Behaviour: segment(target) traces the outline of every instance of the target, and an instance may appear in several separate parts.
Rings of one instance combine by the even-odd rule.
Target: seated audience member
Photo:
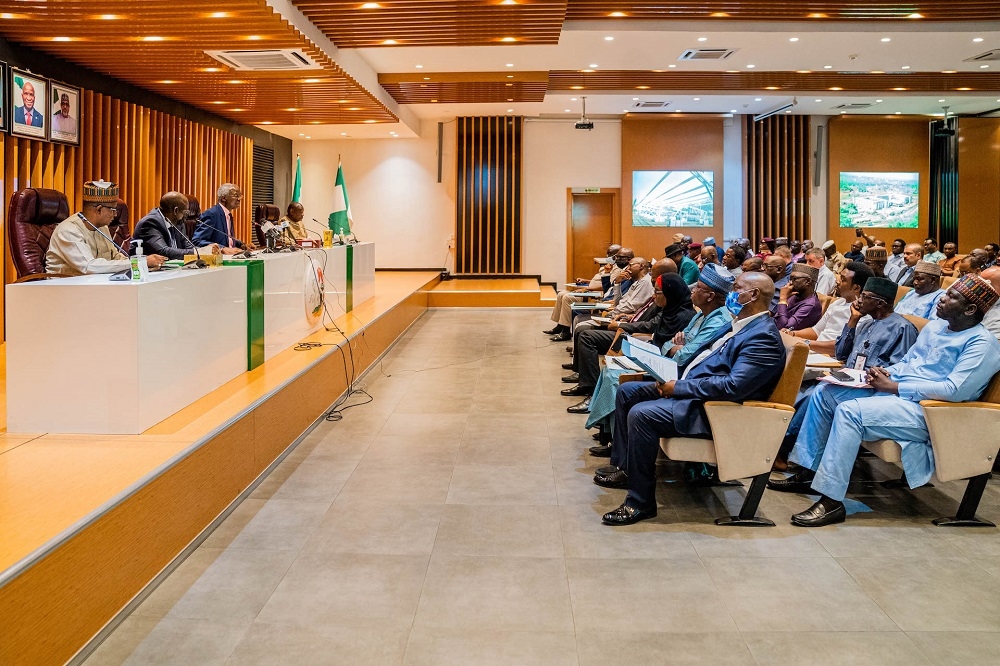
[[[810,349],[815,352],[833,356],[836,350],[836,342],[851,315],[852,307],[860,297],[863,285],[874,276],[870,268],[865,264],[858,262],[848,262],[837,281],[837,296],[827,307],[819,322],[812,327],[793,331],[786,329],[782,331],[792,336],[809,340]]]
[[[630,287],[615,304],[613,308],[600,312],[601,317],[611,318],[613,323],[617,321],[627,321],[652,299],[654,290],[650,274],[650,265],[646,260],[640,257],[635,257],[623,271],[624,279],[632,282]],[[574,354],[577,348],[577,338],[583,332],[601,325],[591,319],[589,314],[582,314],[576,319],[572,334],[574,341]],[[562,341],[564,336],[553,336],[552,341]]]
[[[703,243],[703,247],[707,247],[710,246],[714,247],[717,245],[715,240],[713,236],[709,236],[704,239]]]
[[[912,277],[913,289],[904,296],[895,307],[895,311],[902,315],[912,315],[928,319],[936,318],[937,304],[944,292],[941,288],[941,268],[939,264],[921,261],[915,265]]]
[[[685,368],[679,380],[661,384],[656,382],[629,382],[619,387],[614,416],[615,420],[611,467],[600,469],[593,480],[600,486],[629,489],[625,500],[619,508],[604,515],[603,523],[613,525],[628,525],[657,515],[655,470],[660,438],[680,436],[704,438],[712,434],[703,406],[704,401],[719,400],[742,402],[746,400],[765,400],[776,385],[784,368],[785,350],[780,334],[768,313],[774,282],[760,273],[744,273],[735,282],[725,305],[736,318],[728,331],[703,348]]]
[[[780,245],[775,247],[774,255],[779,257],[785,262],[785,269],[784,273],[786,277],[790,275],[793,264],[791,252],[787,245]]]
[[[957,265],[953,277],[960,277],[967,274],[977,275],[981,273],[980,269],[981,261],[976,255],[970,254],[962,258]]]
[[[689,258],[694,261],[700,270],[701,266],[701,255],[702,243],[690,243],[687,249],[687,253]]]
[[[995,304],[986,314],[983,321],[984,327],[995,337],[1000,339],[1000,304]],[[987,268],[981,272],[980,277],[989,282],[995,291],[1000,292],[1000,266],[995,265]]]
[[[680,245],[683,252],[687,253],[688,248],[693,241],[692,237],[688,235],[681,235],[679,242],[676,237],[681,234],[674,234],[674,242]]]
[[[687,285],[692,285],[699,280],[699,268],[696,263],[688,256],[684,252],[679,244],[673,244],[668,246],[664,250],[664,257],[675,262],[678,268],[678,273]]]
[[[60,222],[53,231],[46,255],[46,273],[74,276],[99,273],[113,273],[131,268],[129,259],[112,240],[105,228],[114,220],[117,209],[119,189],[116,184],[104,181],[89,181],[83,185],[83,205],[81,211]],[[150,268],[159,268],[166,259],[162,255],[150,254],[147,260]]]
[[[896,275],[895,282],[900,286],[913,287],[913,275],[914,269],[918,262],[923,261],[923,247],[918,244],[909,244],[905,246],[903,253],[903,265]]]
[[[792,253],[792,262],[799,263],[804,261],[804,253],[803,244],[797,240],[792,240],[789,246]]]
[[[792,330],[797,330],[811,327],[819,321],[822,315],[822,306],[815,292],[815,282],[819,272],[816,268],[803,264],[792,264],[792,270],[787,283],[781,289],[779,293],[779,301],[774,310],[774,323],[779,329],[786,328]]]
[[[248,245],[234,237],[235,229],[233,225],[233,213],[239,208],[243,196],[239,188],[230,182],[219,187],[217,194],[217,204],[203,212],[193,238],[194,243],[199,246],[214,243],[220,246],[224,251],[229,248],[247,249]]]
[[[970,251],[968,256],[975,257],[978,261],[980,270],[985,267],[989,260],[989,256],[987,251],[982,248],[975,248]]]
[[[752,272],[763,272],[763,260],[759,257],[753,256],[747,258],[741,265],[741,270],[743,273]]]
[[[964,256],[957,255],[957,245],[952,242],[946,242],[942,248],[944,257],[936,262],[942,267],[944,275],[950,276],[955,275],[958,264]]]
[[[716,266],[720,265],[717,250],[714,244],[710,246],[706,245],[702,247],[700,256],[702,269],[707,265],[711,264]]]
[[[928,237],[923,243],[924,254],[923,259],[931,262],[936,263],[945,258],[945,255],[938,250],[938,245],[936,239]]]
[[[786,265],[784,259],[779,256],[772,254],[763,261],[763,272],[773,281],[775,289],[771,305],[772,310],[777,307],[779,300],[779,296],[780,290],[788,284],[789,278],[785,273],[785,269]]]
[[[880,247],[884,248],[886,247],[886,243],[884,240],[876,238],[873,242],[873,246],[876,247]]]
[[[737,244],[741,246],[747,254],[749,257],[751,253],[751,243],[749,239],[744,237],[738,240]]]
[[[891,252],[888,258],[885,270],[885,276],[890,279],[898,283],[898,274],[905,266],[903,253],[906,245],[905,241],[901,239],[895,239],[891,246]]]
[[[690,291],[691,302],[698,310],[683,330],[677,332],[669,342],[661,345],[661,353],[673,359],[680,366],[686,366],[696,352],[705,344],[716,337],[716,332],[730,324],[733,317],[725,307],[725,300],[733,288],[734,278],[719,269],[714,265],[706,265],[699,280]]]
[[[608,352],[618,329],[626,333],[652,333],[654,338],[669,339],[675,331],[683,327],[694,313],[690,303],[689,289],[681,299],[672,293],[662,294],[668,298],[665,306],[655,304],[655,286],[644,304],[630,317],[612,321],[608,328],[580,327],[574,333],[574,349],[573,362],[568,369],[574,370],[573,374],[563,378],[563,383],[576,383],[573,387],[560,391],[563,396],[590,396],[596,384],[599,372],[599,356]],[[676,275],[675,263],[669,260],[660,260],[646,277],[651,279],[654,273],[659,280],[665,275]],[[578,404],[567,410],[573,413],[582,413],[586,411]]]
[[[989,243],[985,245],[985,251],[987,254],[986,260],[983,265],[983,269],[989,268],[997,265],[998,256],[998,252],[1000,252],[1000,245],[993,243]]]
[[[868,248],[864,255],[863,261],[871,268],[876,277],[885,277],[885,268],[887,263],[888,255],[887,250],[883,247],[873,246]]]
[[[158,254],[173,260],[183,260],[186,255],[194,254],[194,246],[179,229],[186,218],[188,210],[188,198],[180,192],[168,192],[161,197],[158,207],[153,209],[145,216],[137,222],[132,237],[142,240],[144,253]],[[216,244],[206,246],[203,251],[200,247],[199,252],[217,253],[221,250]]]
[[[823,384],[809,400],[804,421],[789,459],[805,469],[786,479],[769,483],[770,489],[797,493],[820,494],[820,500],[807,510],[792,516],[792,524],[810,527],[842,522],[847,518],[844,503],[852,469],[862,441],[891,439],[900,444],[902,464],[907,482],[912,489],[927,484],[934,471],[934,456],[920,401],[927,399],[960,402],[977,399],[1000,368],[1000,344],[981,324],[985,314],[1000,297],[988,282],[977,276],[965,276],[954,283],[938,304],[938,319],[930,322],[921,330],[916,342],[899,362],[888,367],[872,367],[867,372],[870,388],[850,388]]]
[[[802,240],[802,245],[801,250],[803,254],[807,252],[815,247],[815,245],[813,241],[809,239]]]
[[[734,279],[740,275],[743,271],[741,266],[746,259],[746,253],[740,245],[734,245],[729,248],[727,248],[722,258],[722,266],[732,275]]]
[[[840,273],[847,261],[843,254],[838,251],[834,241],[828,240],[823,244],[822,248],[824,252],[826,260],[826,267],[835,275]]]
[[[621,300],[629,291],[633,283],[631,273],[627,270],[630,264],[634,259],[634,251],[630,248],[621,248],[614,257],[616,270],[606,278],[602,278],[602,284],[608,284],[609,286],[604,295],[603,304],[609,305],[612,310],[617,307]],[[573,310],[574,319],[568,330],[554,335],[549,340],[556,342],[572,339],[574,326],[582,323],[586,327],[591,327],[595,324],[590,320],[592,311],[584,309],[580,312]],[[611,310],[602,310],[602,316]]]
[[[758,246],[758,251],[756,256],[764,260],[773,253],[776,246],[775,242],[773,238],[768,237],[762,239]]]
[[[836,287],[837,277],[826,265],[826,257],[825,252],[821,249],[811,248],[805,252],[805,263],[819,270],[816,286],[816,292],[825,295],[831,295]]]
[[[778,237],[774,239],[775,249],[779,247],[789,247],[790,243],[788,237]]]
[[[551,329],[543,332],[547,335],[557,335],[562,336],[569,333],[572,322],[572,304],[582,300],[575,292],[567,290],[560,290],[557,294],[556,302],[551,315],[551,319],[556,325]],[[586,282],[588,290],[604,292],[602,277],[606,276],[615,277],[620,269],[615,262],[615,257],[621,249],[621,245],[613,244],[607,248],[606,256],[613,260],[609,263],[602,265],[594,276],[588,280],[581,278],[576,279],[577,285]],[[565,339],[569,339],[568,334]]]
[[[849,319],[835,343],[835,357],[848,368],[859,369],[888,366],[900,361],[915,341],[918,333],[916,327],[906,319],[892,310],[892,304],[897,288],[893,282],[884,278],[873,278],[867,280],[859,298],[851,303]],[[803,382],[795,404],[796,411],[790,422],[775,465],[775,469],[783,469],[789,453],[794,445],[804,420],[807,402],[821,382],[814,380]],[[849,262],[848,266],[858,266],[858,262]],[[849,270],[846,266],[843,274]]]
[[[848,261],[864,261],[864,254],[862,250],[865,246],[865,242],[860,239],[858,239],[852,242],[851,250],[843,255]]]
[[[657,314],[651,323],[654,326],[652,344],[662,348],[668,348],[674,336],[686,327],[696,314],[692,306],[693,292],[675,273],[665,273],[657,279],[658,287],[655,298]],[[574,413],[592,412],[585,427],[592,427],[600,422],[610,430],[611,423],[603,423],[602,418],[614,411],[614,396],[617,389],[618,378],[625,370],[606,363],[604,369],[600,369],[596,354],[591,363],[592,373],[589,377],[597,377],[597,382],[587,399],[567,411]],[[604,455],[610,452],[610,448],[599,448],[590,450],[596,455]],[[640,326],[635,326],[635,330],[626,332],[649,332],[641,330]]]
[[[286,215],[279,220],[279,226],[283,227],[283,231],[284,241],[289,244],[294,245],[297,240],[304,240],[308,238],[308,232],[304,222],[304,206],[298,202],[291,202],[286,209]]]

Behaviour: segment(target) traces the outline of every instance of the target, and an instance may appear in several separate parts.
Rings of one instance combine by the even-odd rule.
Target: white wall
[[[571,121],[530,120],[525,122],[523,134],[523,258],[522,273],[542,276],[543,281],[561,284],[566,280],[567,224],[567,189],[574,187],[621,188],[621,121],[596,121],[593,131],[575,130]]]
[[[811,191],[810,206],[811,238],[817,247],[822,245],[827,239],[827,219],[828,215],[827,202],[828,183],[829,175],[828,160],[829,146],[827,128],[830,116],[812,116],[810,124],[810,183]],[[817,149],[816,140],[818,126],[823,126],[823,139],[820,160],[818,164],[814,157]],[[813,187],[815,169],[820,169],[820,183],[819,187]]]
[[[444,162],[442,183],[437,183],[437,122],[424,122],[419,138],[314,141],[300,140],[293,142],[293,152],[301,154],[303,174],[302,200],[310,226],[317,227],[310,219],[315,218],[324,226],[333,204],[332,190],[334,185],[339,154],[341,158],[354,221],[353,229],[359,240],[376,242],[376,267],[381,268],[437,268],[454,266],[447,243],[454,233],[455,207],[454,124],[444,126]]]
[[[744,137],[742,116],[736,115],[724,120],[724,143],[723,154],[724,168],[721,180],[723,189],[723,237],[715,240],[722,249],[728,247],[733,239],[743,237],[746,232],[744,213]]]

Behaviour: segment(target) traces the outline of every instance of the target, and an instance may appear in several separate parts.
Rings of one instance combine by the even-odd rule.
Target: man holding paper
[[[612,465],[608,474],[596,474],[594,481],[600,486],[629,489],[621,507],[604,515],[603,522],[610,525],[628,525],[657,515],[655,465],[661,437],[679,436],[709,438],[712,432],[702,404],[709,400],[745,401],[766,399],[776,385],[784,368],[785,347],[768,311],[774,292],[774,282],[763,273],[745,273],[736,280],[725,304],[735,318],[730,331],[695,354],[679,380],[664,382],[630,382],[620,386],[616,402]]]

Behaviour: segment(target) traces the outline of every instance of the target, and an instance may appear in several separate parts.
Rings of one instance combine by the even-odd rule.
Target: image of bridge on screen
[[[637,227],[711,227],[714,222],[714,171],[633,171],[633,203],[632,226]]]

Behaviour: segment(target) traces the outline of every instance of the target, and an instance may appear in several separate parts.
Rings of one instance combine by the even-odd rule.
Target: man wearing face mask
[[[769,315],[768,309],[774,290],[773,281],[762,273],[744,273],[736,281],[726,300],[726,306],[736,319],[723,335],[705,345],[684,368],[681,379],[660,384],[656,382],[630,382],[620,386],[616,401],[612,467],[594,476],[595,483],[605,487],[629,489],[625,500],[619,508],[604,515],[603,522],[610,525],[628,525],[657,515],[655,470],[660,437],[711,437],[711,429],[702,404],[710,399],[742,402],[748,400],[765,400],[776,385],[784,368],[786,351],[779,332]]]

